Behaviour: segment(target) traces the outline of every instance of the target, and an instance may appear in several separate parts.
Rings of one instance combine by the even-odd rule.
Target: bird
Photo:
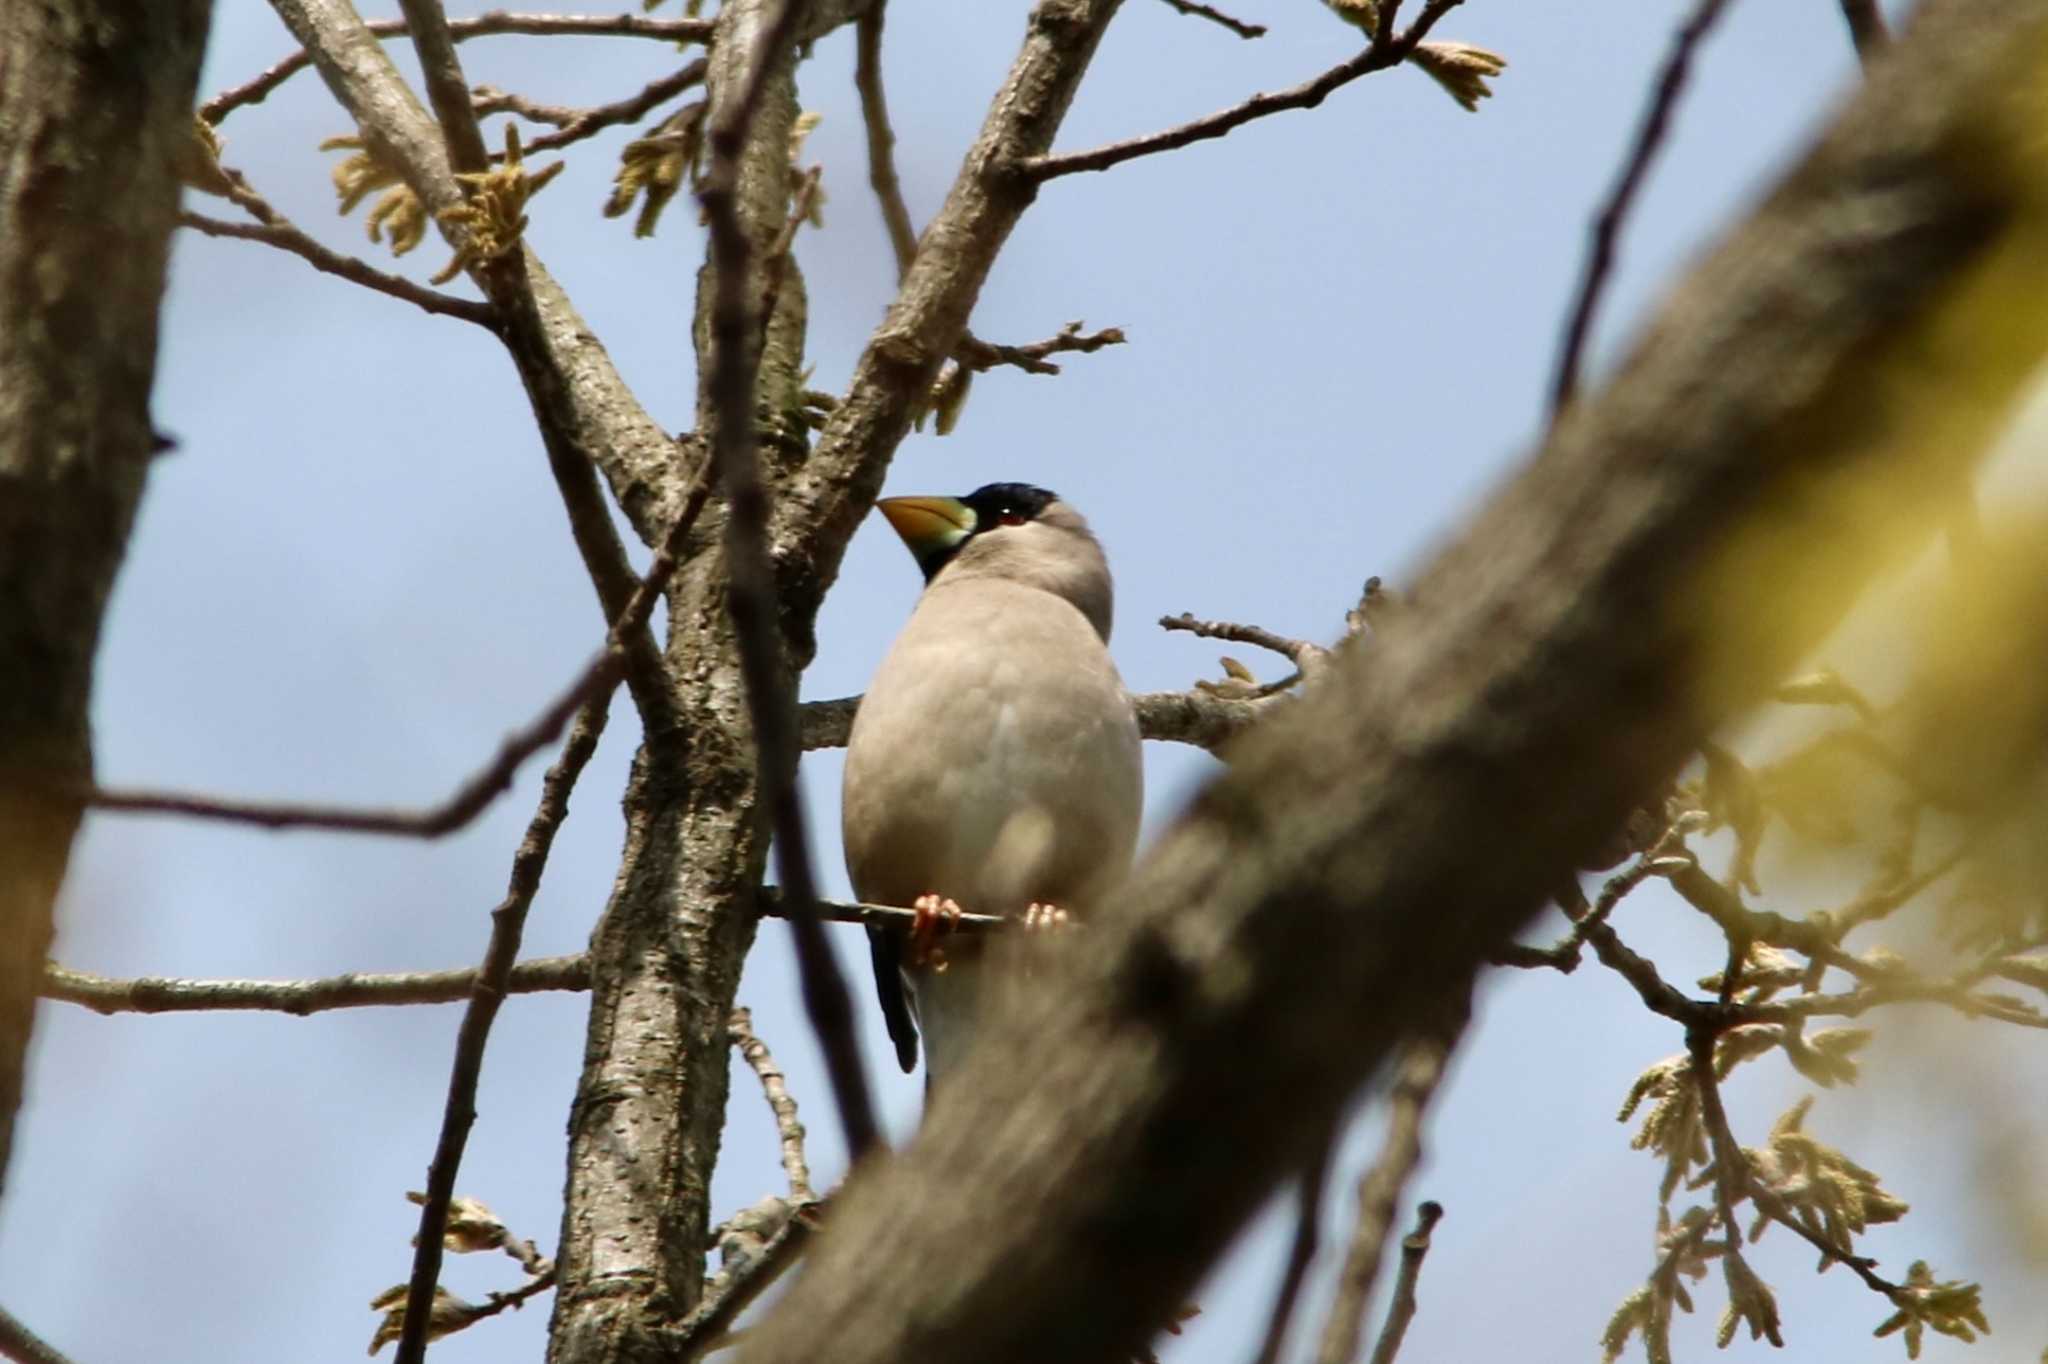
[[[1026,483],[999,482],[959,497],[891,497],[876,504],[922,570],[926,583],[909,620],[885,656],[852,722],[842,788],[842,824],[849,877],[860,901],[919,909],[917,930],[869,926],[871,955],[882,1012],[902,1070],[914,1070],[923,1033],[927,1090],[964,1057],[989,991],[980,940],[950,939],[940,954],[931,950],[929,931],[960,912],[1015,916],[1034,924],[1061,924],[1068,906],[1092,903],[1129,870],[1138,833],[1143,793],[1141,742],[1132,702],[1108,651],[1114,595],[1106,556],[1083,516],[1054,493]]]

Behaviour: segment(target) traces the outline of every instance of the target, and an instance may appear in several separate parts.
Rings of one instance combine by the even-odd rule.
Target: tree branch
[[[1418,1206],[1415,1228],[1401,1241],[1402,1254],[1394,1292],[1386,1319],[1371,1358],[1371,1364],[1392,1364],[1417,1307],[1416,1288],[1422,1264],[1430,1247],[1433,1228],[1443,1215],[1442,1205],[1426,1200]]]
[[[789,1199],[794,1202],[809,1202],[815,1199],[804,1149],[805,1130],[799,1119],[797,1105],[787,1091],[786,1077],[765,1043],[753,1030],[751,1011],[742,1007],[734,1011],[729,1026],[733,1043],[761,1083],[765,1099],[773,1115],[778,1135],[783,1167],[789,1183]]]
[[[36,1335],[22,1322],[4,1309],[0,1307],[0,1355],[19,1364],[73,1364],[67,1357]]]
[[[1601,296],[1612,273],[1620,230],[1667,134],[1672,114],[1685,86],[1694,52],[1725,9],[1728,0],[1696,0],[1693,10],[1677,32],[1657,78],[1624,164],[1591,229],[1591,244],[1564,333],[1551,395],[1550,419],[1553,424],[1577,394],[1584,353]]]
[[[1317,1364],[1353,1364],[1362,1341],[1363,1321],[1400,1196],[1421,1160],[1421,1123],[1441,1081],[1459,1029],[1446,1035],[1416,1038],[1407,1043],[1390,1096],[1391,1110],[1379,1155],[1358,1180],[1355,1196],[1357,1210],[1351,1239],[1316,1355]]]
[[[469,1131],[475,1120],[475,1097],[489,1035],[516,963],[526,919],[572,791],[605,726],[617,668],[602,671],[602,681],[583,702],[562,753],[543,780],[541,800],[514,859],[506,897],[492,913],[491,933],[458,1035],[440,1133],[428,1174],[396,1364],[422,1364],[442,1257],[449,1208]],[[618,658],[623,638],[639,631],[678,563],[685,542],[706,501],[707,489],[701,484],[679,514],[649,570],[608,635],[604,659]]]
[[[408,279],[376,269],[360,259],[332,251],[291,224],[248,224],[231,222],[184,210],[178,216],[178,224],[213,237],[259,242],[296,255],[319,270],[414,305],[429,313],[457,318],[495,331],[496,317],[487,304],[450,295],[417,284]]]
[[[809,837],[795,780],[798,754],[792,679],[778,635],[776,590],[768,550],[769,496],[760,474],[753,414],[760,361],[759,333],[750,297],[754,266],[753,250],[737,204],[740,168],[756,106],[773,72],[787,61],[790,38],[801,17],[802,0],[782,0],[761,25],[743,80],[714,103],[708,129],[709,166],[699,193],[709,227],[711,268],[715,279],[708,393],[715,420],[711,435],[712,457],[727,497],[726,540],[728,596],[758,757],[759,779],[773,819],[775,856],[791,924],[805,1007],[819,1039],[852,1161],[858,1162],[878,1141],[878,1129],[854,1025],[850,996],[816,914]]]
[[[99,1014],[225,1011],[268,1011],[304,1016],[341,1008],[446,1003],[466,999],[473,993],[479,976],[476,967],[428,972],[374,973],[349,972],[316,980],[187,979],[159,977],[115,979],[73,970],[51,963],[46,970],[41,991],[42,997],[86,1006]],[[504,982],[507,993],[587,990],[588,960],[581,954],[520,961]]]
[[[1849,28],[1854,46],[1861,62],[1866,66],[1889,44],[1890,34],[1877,0],[1840,0],[1842,12]]]
[[[855,85],[860,98],[868,152],[869,176],[895,257],[899,285],[908,272],[917,247],[917,238],[894,166],[893,153],[895,138],[889,119],[881,65],[881,50],[886,0],[873,0],[857,22]]]
[[[1223,12],[1197,0],[1163,0],[1172,8],[1182,14],[1206,19],[1247,40],[1263,36],[1267,31],[1265,26],[1238,20]]]
[[[529,154],[560,149],[586,139],[608,127],[639,120],[664,101],[703,82],[709,63],[700,57],[667,76],[652,81],[635,94],[619,101],[586,109],[549,111],[567,115],[553,131],[527,142],[525,149]],[[499,95],[498,99],[506,107],[529,117],[535,116],[527,107],[510,103],[514,97]],[[490,109],[492,100],[479,99],[479,113]]]
[[[1438,19],[1458,2],[1432,4],[1407,32],[1385,41],[1377,39],[1356,56],[1303,83],[1277,92],[1259,93],[1230,108],[1157,133],[1127,139],[1083,152],[1039,155],[1024,161],[1019,170],[1037,184],[1067,174],[1105,170],[1137,157],[1175,150],[1199,141],[1218,138],[1251,121],[1283,111],[1316,107],[1331,93],[1371,73],[1398,65],[1412,55]]]
[[[650,19],[631,13],[609,16],[522,14],[492,11],[480,16],[448,21],[449,34],[457,44],[475,37],[504,34],[544,36],[614,36],[644,38],[677,43],[708,41],[712,26],[710,21],[690,19],[674,20]],[[260,102],[292,76],[314,63],[309,51],[302,47],[245,84],[220,93],[200,106],[198,116],[207,123],[218,126],[230,111]],[[406,20],[372,20],[365,26],[369,33],[380,38],[408,36],[409,30]]]
[[[646,414],[611,364],[609,357],[531,249],[523,246],[471,273],[502,319],[502,336],[525,386],[571,526],[608,622],[620,614],[634,578],[591,470],[600,470],[645,543],[653,544],[672,521],[690,483],[677,445]],[[368,141],[396,166],[434,219],[466,203],[437,127],[347,0],[273,0],[273,6],[309,53],[338,102],[354,117]],[[645,724],[668,724],[673,705],[636,669],[627,675]]]
[[[1726,718],[1765,697],[1844,612],[1866,578],[1907,551],[1886,508],[1945,505],[2048,346],[2048,317],[2009,305],[2044,285],[2033,241],[2048,186],[2026,103],[1993,96],[2039,82],[2048,20],[2032,0],[1932,0],[1915,29],[1915,62],[1882,64],[1821,145],[1682,286],[1601,401],[1574,408],[1533,461],[1419,577],[1406,607],[1372,645],[1340,647],[1324,681],[1251,731],[1090,928],[1090,951],[1019,987],[1019,1007],[987,1021],[974,1082],[937,1091],[913,1147],[850,1183],[802,1279],[739,1347],[739,1360],[1007,1364],[1135,1351],[1390,1052],[1413,1009],[1466,987],[1478,965]],[[1743,610],[1758,583],[1771,585],[1773,611]],[[1949,383],[1970,387],[1967,405],[1938,399]],[[1866,420],[1882,380],[1886,422]],[[1572,800],[1556,799],[1558,773],[1572,774]],[[913,279],[938,240],[928,231]]]

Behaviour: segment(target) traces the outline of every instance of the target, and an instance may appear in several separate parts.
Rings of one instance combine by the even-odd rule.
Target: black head
[[[1055,493],[1026,483],[990,483],[961,498],[913,497],[883,499],[877,505],[912,552],[927,582],[953,560],[975,537],[1033,521],[1058,499]]]

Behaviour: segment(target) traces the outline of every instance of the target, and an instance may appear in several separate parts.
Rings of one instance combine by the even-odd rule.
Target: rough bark
[[[645,1358],[663,1353],[662,1329],[685,1317],[700,1291],[709,1180],[724,1114],[727,1085],[724,1021],[757,920],[752,901],[766,855],[746,705],[729,623],[724,565],[717,555],[696,555],[671,587],[667,663],[676,688],[676,725],[650,731],[626,799],[630,835],[619,881],[592,943],[593,1002],[583,1081],[571,1125],[570,1186],[560,1250],[562,1273],[549,1357],[561,1362]],[[996,252],[1032,194],[1004,173],[1013,158],[1046,150],[1116,2],[1046,0],[1032,18],[1023,51],[941,217],[939,265],[912,282],[868,349],[849,398],[860,420],[827,429],[815,454],[772,438],[802,362],[802,286],[793,263],[785,267],[765,334],[756,409],[768,436],[764,474],[772,486],[784,646],[791,680],[811,658],[815,612],[851,532],[933,374],[957,340]],[[739,183],[742,214],[756,263],[788,211],[787,134],[795,106],[792,76],[778,71],[757,112]],[[713,99],[736,79],[765,7],[738,2],[722,10],[710,84]],[[708,276],[700,279],[697,336],[702,400],[708,369]],[[852,16],[859,5],[814,6],[805,31]],[[723,508],[707,513],[699,542],[714,544]],[[700,400],[700,435],[710,435],[710,404]]]
[[[940,1093],[913,1147],[852,1181],[798,1284],[737,1349],[745,1362],[1125,1360],[1185,1298],[1201,1272],[1374,1071],[1421,1008],[1448,997],[1717,722],[1763,697],[1876,570],[1912,548],[1907,524],[1961,486],[1995,423],[2048,347],[2048,322],[2031,303],[2048,283],[2048,169],[2038,151],[2038,95],[2048,64],[2048,23],[2033,0],[1937,0],[1836,130],[1673,298],[1612,388],[1569,413],[1544,450],[1419,577],[1409,610],[1371,643],[1342,650],[1323,682],[1238,742],[1232,763],[1164,837],[1058,979],[1045,979],[985,1041],[982,1057],[1031,1055]]]
[[[19,4],[0,11],[0,1179],[4,1176],[23,1080],[34,998],[52,935],[52,910],[92,770],[88,713],[102,617],[155,447],[149,407],[168,245],[179,196],[176,167],[189,145],[196,83],[210,16],[207,0],[138,5],[83,0],[70,4]]]
[[[569,1123],[568,1180],[549,1358],[577,1363],[660,1358],[659,1328],[684,1319],[700,1300],[709,1223],[709,1188],[725,1120],[729,1086],[727,1023],[760,916],[755,901],[767,850],[748,707],[729,610],[725,559],[700,547],[716,544],[726,510],[708,507],[693,553],[671,584],[665,666],[673,688],[674,725],[649,729],[625,795],[628,835],[619,877],[590,944],[593,988],[583,1072]],[[785,58],[761,94],[742,154],[737,206],[752,251],[750,296],[765,290],[767,248],[790,211],[789,136],[796,111],[793,59]],[[731,0],[719,13],[706,85],[713,119],[741,84],[754,55],[768,0]],[[776,394],[795,391],[803,346],[802,280],[788,266],[761,359],[756,398],[772,411]],[[713,440],[707,319],[714,282],[708,263],[698,281],[699,447]]]

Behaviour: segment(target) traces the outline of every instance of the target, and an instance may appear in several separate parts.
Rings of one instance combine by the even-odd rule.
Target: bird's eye
[[[998,522],[1004,526],[1019,526],[1025,524],[1027,519],[1024,515],[1013,509],[1004,508],[998,515]]]

